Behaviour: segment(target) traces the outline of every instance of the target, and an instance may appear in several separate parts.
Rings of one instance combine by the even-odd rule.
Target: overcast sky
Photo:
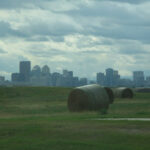
[[[0,75],[4,75],[9,80],[12,72],[19,72],[19,61],[28,60],[32,61],[32,67],[38,65],[42,66],[46,64],[50,67],[52,73],[56,71],[60,72],[64,69],[73,70],[75,75],[82,77],[95,78],[97,72],[105,72],[105,68],[113,68],[120,71],[121,76],[132,76],[132,71],[139,70],[145,71],[145,75],[150,76],[150,4],[150,0],[0,0]]]

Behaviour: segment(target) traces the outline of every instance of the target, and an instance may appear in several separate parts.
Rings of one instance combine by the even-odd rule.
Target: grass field
[[[70,113],[67,108],[67,97],[71,89],[69,88],[61,88],[39,87],[15,87],[11,88],[0,88],[0,150],[150,150],[150,121],[111,121],[94,120],[94,118],[150,118],[150,93],[138,94],[136,92],[134,99],[116,99],[114,103],[110,107],[107,114],[103,115],[99,112],[90,112],[74,113]]]

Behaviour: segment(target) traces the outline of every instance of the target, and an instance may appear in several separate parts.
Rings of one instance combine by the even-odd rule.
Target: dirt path
[[[126,121],[150,121],[150,118],[97,118],[92,120],[108,120],[121,121],[121,120]]]

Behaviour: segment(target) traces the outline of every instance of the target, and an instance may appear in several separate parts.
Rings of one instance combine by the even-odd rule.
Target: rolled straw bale
[[[135,88],[135,92],[142,93],[150,93],[150,88],[145,88],[147,87],[143,88],[145,87],[141,88]]]
[[[114,94],[114,97],[119,98],[133,98],[134,94],[132,90],[132,89],[124,87],[120,87],[118,88],[114,88],[112,89]]]
[[[92,84],[94,85],[90,85],[78,87],[72,90],[69,95],[68,98],[68,107],[70,111],[80,111],[91,110],[95,110],[108,109],[109,103],[109,97],[105,89],[102,87],[96,84]]]
[[[104,87],[109,97],[109,101],[111,105],[112,104],[114,100],[114,94],[111,88],[107,87]]]

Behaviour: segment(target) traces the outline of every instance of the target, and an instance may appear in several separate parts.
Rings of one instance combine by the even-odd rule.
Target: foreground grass
[[[116,99],[114,103],[110,107],[108,114],[102,115],[98,112],[69,113],[67,107],[67,97],[71,89],[69,88],[46,88],[42,87],[32,88],[23,88],[18,87],[14,88],[0,88],[0,150],[45,150],[49,149],[60,150],[66,149],[73,150],[77,149],[80,150],[100,150],[98,149],[107,150],[143,150],[150,149],[149,138],[150,140],[150,122],[130,121],[97,121],[92,118],[127,117],[132,117],[141,118],[150,117],[150,94],[136,94],[134,99],[126,99],[124,100],[120,99]]]

